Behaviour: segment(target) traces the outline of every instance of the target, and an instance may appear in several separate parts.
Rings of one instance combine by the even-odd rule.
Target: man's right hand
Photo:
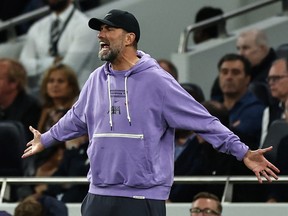
[[[24,155],[23,153],[22,158],[25,158],[35,154],[42,151],[45,147],[44,146],[41,142],[41,133],[37,130],[30,126],[29,128],[32,133],[33,133],[34,137],[31,141],[27,143],[27,147],[24,151]]]

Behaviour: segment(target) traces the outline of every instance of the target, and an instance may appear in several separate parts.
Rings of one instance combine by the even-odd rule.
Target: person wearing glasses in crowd
[[[215,195],[211,193],[207,192],[200,192],[194,196],[192,203],[192,206],[189,211],[191,216],[197,216],[201,214],[201,215],[212,216],[221,216],[222,210],[223,209],[220,201],[218,197]]]
[[[288,95],[288,61],[284,58],[280,58],[276,60],[275,60],[272,65],[269,71],[268,77],[267,78],[267,82],[269,86],[270,91],[273,98],[277,99],[277,102],[267,107],[266,108],[263,113],[262,122],[262,130],[261,134],[260,147],[262,146],[266,138],[269,127],[274,120],[281,119],[285,119],[284,108],[285,101]]]

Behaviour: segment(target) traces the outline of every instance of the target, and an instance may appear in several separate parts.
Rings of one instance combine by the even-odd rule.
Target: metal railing
[[[2,31],[6,31],[8,41],[11,40],[15,39],[17,36],[15,27],[18,25],[41,18],[50,13],[50,11],[49,6],[43,6],[43,7],[33,10],[35,11],[28,12],[24,14],[18,16],[2,22],[0,22],[0,32]],[[74,3],[76,7],[80,10],[81,10],[80,2],[83,0],[74,0]],[[103,4],[102,0],[101,3],[102,4]],[[113,0],[109,0],[111,1]]]
[[[217,176],[205,177],[201,176],[187,177],[180,176],[182,177],[175,177],[174,180],[175,183],[184,184],[225,184],[222,200],[222,202],[231,202],[233,191],[233,185],[241,183],[242,184],[259,184],[255,176]],[[43,183],[48,184],[61,184],[65,183],[76,184],[88,184],[87,177],[8,177],[6,178],[0,178],[1,189],[0,192],[0,204],[3,203],[3,199],[7,189],[11,185],[18,185]],[[273,182],[273,184],[288,183],[288,176],[280,176],[278,180]],[[267,183],[266,181],[263,181],[263,185]]]
[[[243,7],[233,11],[225,13],[222,15],[216,16],[212,18],[202,21],[198,23],[187,26],[181,34],[178,49],[178,53],[184,53],[188,51],[188,43],[190,35],[192,32],[198,29],[202,29],[216,24],[219,33],[219,37],[227,37],[228,35],[225,28],[225,24],[227,19],[233,18],[237,16],[242,15],[246,13],[263,7],[277,2],[282,1],[282,10],[283,14],[287,14],[288,12],[288,1],[286,0],[266,0],[264,1],[256,2]]]
[[[44,6],[44,7],[38,9],[34,11],[30,12],[24,14],[0,23],[0,31],[7,31],[7,36],[8,40],[12,40],[16,38],[17,37],[15,27],[20,24],[25,23],[29,21],[37,19],[46,15],[50,12],[50,10],[48,6]]]

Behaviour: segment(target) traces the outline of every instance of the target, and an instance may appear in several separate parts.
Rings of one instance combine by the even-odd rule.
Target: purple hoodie
[[[167,199],[173,182],[174,148],[174,128],[180,128],[195,131],[219,151],[234,155],[238,160],[242,160],[249,148],[241,142],[238,137],[220,123],[218,119],[210,115],[207,110],[190,96],[178,83],[173,77],[162,69],[155,60],[145,53],[138,50],[139,62],[127,71],[113,71],[108,62],[96,69],[89,77],[81,92],[78,100],[62,119],[47,132],[41,136],[41,140],[45,147],[51,146],[55,140],[65,141],[88,133],[90,142],[87,152],[90,160],[90,169],[88,175],[90,186],[89,192],[93,194],[113,196],[119,196],[163,200]]]

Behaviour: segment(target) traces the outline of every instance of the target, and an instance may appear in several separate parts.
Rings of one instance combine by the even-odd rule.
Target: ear
[[[128,46],[133,44],[136,39],[136,35],[133,33],[127,33],[126,36],[126,45],[128,45]]]
[[[261,45],[259,46],[261,50],[263,53],[267,53],[269,51],[268,47],[264,45]]]

